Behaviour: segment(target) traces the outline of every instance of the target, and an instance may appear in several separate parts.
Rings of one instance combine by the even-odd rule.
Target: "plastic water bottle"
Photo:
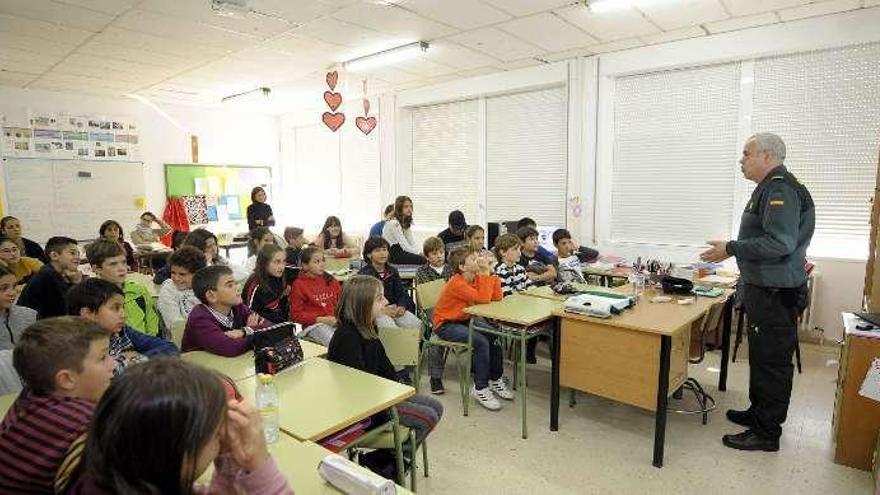
[[[279,421],[278,411],[279,401],[278,394],[273,375],[267,374],[260,374],[258,377],[258,386],[256,392],[256,402],[257,408],[262,420],[263,433],[267,444],[271,444],[277,441],[279,436]]]

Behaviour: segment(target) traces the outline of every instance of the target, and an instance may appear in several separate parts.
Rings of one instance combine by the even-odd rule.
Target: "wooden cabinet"
[[[864,470],[871,470],[873,453],[880,429],[880,402],[865,398],[859,395],[859,390],[873,359],[880,356],[880,338],[873,338],[858,336],[847,333],[841,350],[838,383],[833,424],[836,443],[835,462],[848,466]]]

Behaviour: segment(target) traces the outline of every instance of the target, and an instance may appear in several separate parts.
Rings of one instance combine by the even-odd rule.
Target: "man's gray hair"
[[[768,152],[777,159],[780,164],[784,162],[786,155],[786,146],[782,138],[775,134],[771,133],[756,133],[748,139],[756,144],[756,153],[764,152]]]

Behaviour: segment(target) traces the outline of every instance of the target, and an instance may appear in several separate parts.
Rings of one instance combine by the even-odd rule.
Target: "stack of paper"
[[[341,455],[331,453],[320,462],[318,469],[321,477],[344,493],[351,495],[394,495],[397,489],[393,482],[356,465]]]
[[[733,277],[726,277],[719,275],[709,275],[704,277],[697,280],[698,283],[706,285],[710,285],[730,287],[734,285],[737,281],[737,279]]]

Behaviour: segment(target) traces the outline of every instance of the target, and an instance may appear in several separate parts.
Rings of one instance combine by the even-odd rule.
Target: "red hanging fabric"
[[[167,198],[166,206],[163,213],[163,219],[173,230],[161,238],[162,243],[170,247],[172,244],[172,237],[175,231],[189,232],[190,228],[186,212],[183,201],[179,198]]]

